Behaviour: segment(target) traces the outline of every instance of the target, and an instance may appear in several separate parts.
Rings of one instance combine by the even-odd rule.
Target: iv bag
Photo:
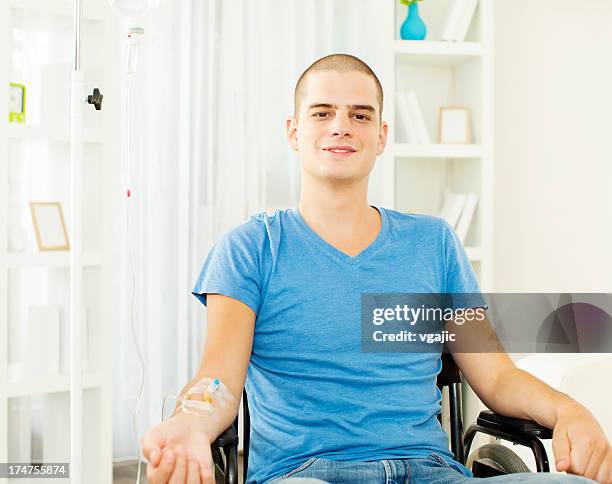
[[[142,28],[142,20],[145,14],[151,9],[159,5],[160,0],[107,0],[113,9],[124,21],[128,29],[137,28]]]

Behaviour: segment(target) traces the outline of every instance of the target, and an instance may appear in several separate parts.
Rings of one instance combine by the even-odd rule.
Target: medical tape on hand
[[[218,379],[204,377],[187,391],[182,400],[180,408],[186,413],[203,417],[211,415],[215,409],[213,404],[222,405],[226,405],[230,403],[236,403],[235,398],[223,383]]]

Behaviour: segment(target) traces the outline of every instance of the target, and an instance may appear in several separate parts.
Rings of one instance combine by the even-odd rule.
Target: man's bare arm
[[[556,390],[526,371],[519,369],[505,352],[498,353],[455,353],[453,356],[462,373],[474,391],[487,407],[500,414],[506,416],[533,420],[546,427],[553,428],[556,422],[557,407],[565,403],[576,402],[567,395]]]
[[[187,414],[179,409],[178,403],[173,417],[188,422],[196,428],[204,431],[212,443],[223,431],[229,427],[236,417],[249,363],[252,347],[254,331],[255,313],[245,304],[232,298],[217,294],[207,294],[208,322],[207,335],[200,368],[197,374],[181,391],[179,401],[192,386],[205,377],[218,378],[227,388],[236,400],[225,405],[215,405],[213,414],[205,417]]]
[[[529,373],[517,368],[500,343],[486,315],[484,321],[474,321],[459,325],[451,321],[447,322],[446,328],[457,334],[457,342],[449,343],[449,348],[460,370],[474,391],[487,407],[502,415],[533,420],[546,427],[553,428],[556,422],[556,410],[562,404],[575,401],[568,396],[554,389]],[[468,352],[473,348],[486,348],[486,352]],[[536,400],[533,395],[539,396]]]
[[[201,366],[196,376],[182,391],[183,395],[203,378],[208,378],[204,385],[196,387],[186,402],[188,413],[183,408],[177,409],[172,417],[148,430],[141,440],[144,454],[147,460],[147,478],[150,483],[191,482],[214,483],[214,468],[210,445],[235,419],[245,379],[252,348],[255,314],[248,306],[234,299],[216,294],[209,294],[207,298],[208,308],[208,329]]]
[[[468,382],[485,405],[495,412],[506,416],[533,420],[546,427],[553,429],[553,448],[557,470],[577,474],[606,483],[612,482],[612,446],[600,425],[587,408],[567,395],[556,390],[529,373],[518,368],[502,348],[493,353],[470,353],[459,351],[453,352],[453,357]]]

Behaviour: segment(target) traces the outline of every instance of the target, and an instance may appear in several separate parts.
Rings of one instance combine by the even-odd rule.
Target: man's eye
[[[327,115],[329,113],[323,112],[318,112],[313,114],[314,117],[323,117]],[[324,116],[319,116],[319,115],[323,115]]]
[[[357,114],[356,117],[360,120],[369,120],[370,118],[368,116],[361,114]]]

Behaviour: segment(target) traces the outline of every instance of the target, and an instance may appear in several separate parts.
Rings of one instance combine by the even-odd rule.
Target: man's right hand
[[[150,484],[215,484],[214,469],[211,452],[211,444],[208,437],[203,431],[196,429],[191,425],[188,415],[179,413],[147,431],[141,441],[144,455],[148,462],[147,467],[147,479]]]

